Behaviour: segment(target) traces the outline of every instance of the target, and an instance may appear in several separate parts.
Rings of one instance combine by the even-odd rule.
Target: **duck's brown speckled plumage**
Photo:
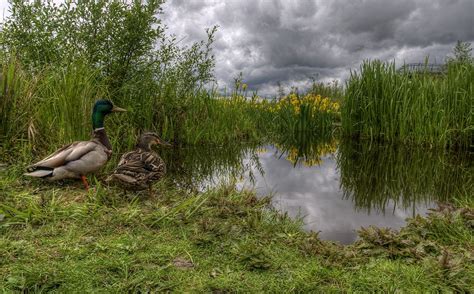
[[[136,190],[142,190],[148,188],[150,188],[153,183],[161,179],[166,173],[166,165],[162,158],[155,152],[151,149],[151,145],[157,142],[151,141],[154,140],[160,141],[159,137],[153,133],[146,133],[141,136],[139,143],[136,148],[132,151],[125,153],[121,158],[116,169],[112,173],[108,180],[114,182],[127,189]]]
[[[113,172],[112,177],[115,182],[127,188],[140,190],[148,188],[152,183],[162,178],[166,172],[166,166],[164,161],[156,152],[144,150],[140,148],[134,150],[124,154],[121,158],[117,168]]]

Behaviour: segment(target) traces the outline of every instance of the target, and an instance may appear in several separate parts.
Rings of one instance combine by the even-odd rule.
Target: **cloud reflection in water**
[[[273,193],[273,205],[280,211],[287,212],[290,217],[304,217],[304,230],[320,231],[320,239],[337,241],[343,244],[353,243],[357,237],[356,230],[371,225],[397,229],[404,225],[406,218],[413,215],[413,207],[405,209],[399,207],[392,201],[388,201],[384,212],[365,209],[355,209],[353,201],[344,197],[340,184],[340,176],[334,154],[323,156],[321,165],[309,167],[298,164],[296,167],[283,156],[279,156],[275,147],[267,146],[267,151],[259,155],[260,162],[265,172],[263,175],[253,168],[254,183],[247,176],[238,184],[238,188],[247,187],[256,189],[259,195],[266,195]],[[415,205],[415,213],[425,214],[429,205],[423,203]]]

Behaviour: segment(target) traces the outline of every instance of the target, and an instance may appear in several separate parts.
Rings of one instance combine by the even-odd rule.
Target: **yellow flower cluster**
[[[302,105],[310,106],[313,112],[338,112],[340,107],[339,102],[332,102],[330,98],[326,97],[323,98],[321,95],[308,94],[304,96],[300,97],[293,93],[285,97],[278,102],[277,102],[275,106],[276,110],[280,110],[284,107],[291,107],[295,113],[300,113]]]
[[[222,98],[225,104],[239,104],[256,109],[264,110],[272,112],[278,112],[283,109],[290,109],[294,114],[299,114],[303,105],[310,108],[313,114],[320,113],[339,113],[340,105],[338,102],[333,102],[330,98],[320,96],[322,95],[308,94],[303,96],[299,96],[293,93],[277,101],[272,101],[258,96],[248,97],[241,95],[233,95],[229,98]]]

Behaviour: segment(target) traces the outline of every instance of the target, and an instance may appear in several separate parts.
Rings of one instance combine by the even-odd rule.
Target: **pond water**
[[[356,240],[358,229],[372,225],[397,229],[404,225],[406,218],[419,214],[424,214],[439,201],[448,201],[459,192],[464,193],[473,191],[473,157],[469,154],[452,153],[393,146],[364,145],[338,142],[332,139],[301,144],[296,147],[274,144],[263,146],[231,146],[224,148],[199,148],[174,150],[163,154],[169,166],[169,172],[179,184],[201,190],[226,182],[235,184],[239,189],[255,189],[260,197],[272,195],[272,204],[278,210],[294,218],[301,218],[304,224],[304,229],[318,232],[321,239],[334,241],[344,244],[350,244]]]

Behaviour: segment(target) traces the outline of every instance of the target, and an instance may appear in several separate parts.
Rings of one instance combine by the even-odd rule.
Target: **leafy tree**
[[[143,4],[140,0],[135,0],[128,4],[123,1],[96,1],[92,0],[76,1],[66,1],[59,5],[50,0],[40,1],[9,0],[11,14],[3,26],[2,33],[3,48],[8,53],[15,53],[23,64],[36,68],[46,65],[71,63],[80,59],[101,70],[110,81],[111,85],[119,86],[134,68],[145,62],[150,58],[151,50],[157,39],[163,36],[163,28],[156,16],[160,11],[161,0],[150,0]]]
[[[0,37],[3,53],[8,55],[15,54],[22,64],[33,69],[40,69],[46,66],[56,65],[63,66],[80,61],[85,62],[100,71],[112,90],[116,91],[131,81],[141,83],[145,76],[156,81],[174,81],[178,93],[193,91],[213,79],[214,58],[210,51],[216,27],[208,30],[208,41],[195,43],[188,47],[178,47],[175,37],[167,36],[159,18],[163,0],[133,0],[129,1],[117,0],[69,0],[59,5],[50,0],[9,0],[11,14],[3,25]]]

